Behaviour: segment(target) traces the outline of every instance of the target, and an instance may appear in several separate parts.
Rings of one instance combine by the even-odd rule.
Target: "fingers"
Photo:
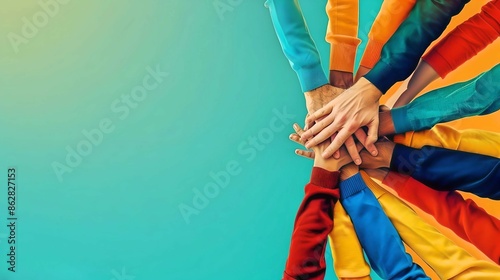
[[[335,159],[339,159],[341,155],[340,150],[338,150],[334,152],[333,156]],[[335,138],[337,134],[338,133],[334,133],[330,138],[330,142],[332,142]]]
[[[305,132],[303,137],[305,139],[309,139],[306,136],[307,133],[314,130],[320,132],[313,137],[313,138],[306,141],[306,148],[310,148],[321,143],[330,137],[336,132],[340,129],[341,125],[337,122],[334,122],[327,126],[321,130],[321,127],[320,122],[315,125],[312,129]]]
[[[303,145],[304,145],[305,141],[300,138],[299,134],[293,133],[289,135],[289,139],[298,144]]]
[[[365,142],[365,146],[370,152],[373,156],[377,156],[378,155],[378,151],[374,144],[377,141],[378,137],[379,118],[378,114],[376,114],[373,121],[367,125],[368,129],[368,131],[367,138]]]
[[[344,144],[347,139],[348,138],[353,134],[354,130],[348,128],[349,126],[345,127],[343,127],[338,133],[334,140],[332,142],[325,150],[322,154],[322,155],[325,159],[329,157]],[[306,142],[306,146],[307,148],[307,144]]]
[[[315,155],[313,151],[306,151],[304,150],[296,149],[295,152],[297,155],[310,159],[314,159]]]
[[[345,143],[346,148],[349,154],[353,161],[356,165],[360,165],[361,163],[361,158],[359,154],[357,149],[356,144],[353,137],[351,136],[349,137],[348,137]]]
[[[307,140],[308,139],[321,132],[322,132],[322,130],[329,125],[334,121],[334,118],[331,114],[323,118],[317,119],[317,122],[312,124],[308,123],[310,122],[305,122],[307,123],[309,128],[301,137],[302,137]]]
[[[378,152],[376,147],[375,144],[370,143],[366,140],[368,139],[367,135],[363,129],[361,128],[360,127],[354,134],[360,143],[362,143],[365,148],[374,156],[376,156]]]
[[[304,132],[300,126],[299,124],[295,123],[294,122],[293,127],[296,133],[299,137],[303,137],[302,136]]]

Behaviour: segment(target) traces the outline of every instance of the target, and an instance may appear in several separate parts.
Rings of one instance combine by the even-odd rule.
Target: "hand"
[[[343,181],[344,181],[351,177],[355,175],[359,172],[359,167],[353,163],[351,163],[342,167],[340,171],[340,180]]]
[[[364,170],[369,176],[382,182],[384,180],[388,173],[388,171],[387,169],[383,169],[379,168],[380,169],[366,169]]]
[[[327,159],[323,158],[321,155],[330,143],[329,139],[324,142],[312,147],[314,154],[314,166],[320,167],[326,170],[331,171],[337,171],[343,166],[347,164],[352,162],[352,160],[347,153],[346,149],[343,146],[340,150],[340,158],[336,159],[332,157]],[[300,137],[304,132],[298,124],[294,124],[293,127],[297,135]],[[357,145],[358,151],[362,149],[362,145],[358,143]]]
[[[327,84],[320,87],[310,91],[304,93],[306,102],[306,107],[309,114],[310,114],[320,109],[342,93],[345,89],[338,88]]]
[[[368,153],[369,152],[363,151],[360,153],[363,163],[362,161],[361,167],[365,169],[375,169],[383,167],[389,168],[393,152],[395,145],[393,142],[387,141],[380,141],[375,144],[379,152],[377,156],[373,156]]]
[[[335,70],[330,70],[330,77],[329,75],[330,84],[335,87],[339,88],[344,89],[350,88],[353,84],[353,74],[350,72],[346,72]]]
[[[373,155],[377,155],[377,150],[374,144],[378,137],[379,113],[379,99],[382,94],[376,87],[367,80],[363,78],[352,87],[341,94],[322,108],[309,115],[306,122],[310,128],[302,136],[305,140],[314,137],[306,142],[306,147],[309,148],[322,142],[335,133],[338,132],[335,138],[329,146],[322,154],[323,157],[329,157],[345,143],[346,139],[363,126],[368,126],[368,134],[365,142],[363,143]],[[323,117],[325,117],[311,128],[311,124]]]

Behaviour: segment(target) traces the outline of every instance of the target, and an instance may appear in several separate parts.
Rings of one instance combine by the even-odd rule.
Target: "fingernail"
[[[360,159],[356,159],[355,161],[356,165],[360,165],[361,164],[361,160]]]
[[[296,123],[294,123],[293,126],[294,129],[298,130],[298,124]]]
[[[371,153],[373,156],[377,156],[378,153],[377,150],[372,150]]]

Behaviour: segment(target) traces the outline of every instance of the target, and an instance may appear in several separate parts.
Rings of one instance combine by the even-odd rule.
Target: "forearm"
[[[381,51],[384,45],[391,37],[406,18],[414,6],[416,1],[417,0],[385,0],[382,4],[381,8],[373,23],[368,35],[368,41],[359,65],[372,69],[379,59]]]
[[[432,66],[425,61],[421,61],[415,70],[408,84],[407,88],[398,99],[395,104],[393,108],[401,107],[411,102],[415,96],[419,93],[428,85],[433,81],[440,77],[439,76]]]
[[[500,268],[488,261],[476,259],[467,252],[426,222],[419,216],[406,204],[398,198],[384,189],[370,179],[365,172],[361,172],[364,180],[378,200],[387,215],[403,240],[416,254],[436,272],[440,279],[472,279],[476,280],[481,279],[485,280],[496,279],[500,272]]]
[[[328,23],[326,35],[326,40],[330,45],[330,65],[329,70],[337,72],[342,72],[353,73],[356,51],[358,46],[361,41],[357,36],[358,28],[358,20],[359,0],[328,0],[326,8],[326,12],[328,16]]]
[[[350,216],[358,237],[373,268],[379,276],[385,279],[429,279],[418,265],[414,264],[411,258],[406,252],[399,235],[392,224],[389,220],[375,197],[363,181],[359,173],[340,183],[341,195],[340,199],[345,209]]]
[[[430,64],[442,78],[476,55],[494,41],[500,36],[500,0],[493,0],[482,7],[482,11],[461,24],[454,29],[428,52],[422,59]]]
[[[310,35],[299,4],[297,0],[268,0],[265,5],[269,8],[273,24],[284,53],[293,69],[297,73],[303,92],[309,91],[328,83],[327,77],[322,69],[320,57],[315,44]]]
[[[305,196],[299,208],[295,221],[291,242],[289,254],[286,264],[285,271],[283,279],[323,279],[326,266],[324,256],[326,245],[327,236],[331,232],[333,225],[332,215],[334,203],[339,199],[339,191],[336,187],[338,180],[339,172],[331,172],[314,166],[312,173],[310,182],[305,188]]]
[[[411,131],[404,134],[399,134],[394,136],[393,142],[418,149],[426,145],[472,153],[490,156],[500,158],[500,133],[476,129],[457,130],[450,126],[443,124],[439,124],[428,130],[415,132]]]
[[[500,77],[500,64],[498,64],[488,71],[468,81],[456,84],[446,87],[434,90],[417,98],[406,106],[392,109],[391,113],[395,128],[396,133],[404,133],[408,131],[418,131],[430,128],[437,124],[454,120],[470,116],[485,115],[497,111],[500,107],[500,83],[497,82]]]
[[[438,1],[430,0],[422,0],[416,2],[414,7],[406,19],[384,46],[382,50],[381,58],[370,72],[365,77],[381,91],[385,93],[389,88],[397,82],[406,79],[413,71],[423,53],[430,43],[440,36],[450,21],[452,17],[461,11],[463,7],[469,0]]]
[[[450,192],[437,191],[430,188],[410,177],[401,175],[391,171],[385,178],[383,183],[392,188],[397,192],[400,197],[413,204],[432,216],[442,225],[450,229],[463,239],[473,244],[497,264],[500,263],[500,246],[491,246],[491,240],[495,240],[500,234],[500,220],[490,215],[473,201],[469,199],[465,200],[459,193],[454,191]]]
[[[415,149],[397,144],[393,149],[390,165],[390,169],[410,176],[430,187],[437,190],[449,191],[454,190],[459,190],[475,194],[482,197],[487,197],[493,199],[500,199],[500,159],[492,157],[470,153],[445,149],[431,146],[425,146],[421,149]]]
[[[362,247],[358,239],[351,220],[341,203],[336,203],[334,207],[333,215],[335,223],[333,230],[329,234],[329,242],[332,253],[334,268],[335,273],[339,279],[349,279],[366,277],[366,279],[370,279],[370,267],[365,260]]]

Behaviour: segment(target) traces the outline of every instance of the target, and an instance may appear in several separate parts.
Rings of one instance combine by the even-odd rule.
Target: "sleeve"
[[[331,46],[330,53],[330,70],[334,70],[353,73],[356,53],[357,48],[361,41],[358,37],[358,20],[359,0],[328,0],[326,10],[328,17],[328,23],[327,27],[326,40]]]
[[[340,200],[347,212],[350,216],[358,237],[375,272],[383,279],[429,279],[422,270],[422,268],[413,262],[411,256],[406,252],[401,239],[398,233],[382,209],[379,203],[373,194],[367,187],[359,173],[340,183],[340,189],[341,195]]]
[[[408,205],[391,193],[387,191],[376,183],[365,173],[361,171],[363,179],[373,193],[377,198],[383,209],[397,230],[404,242],[427,264],[436,272],[440,279],[462,279],[489,280],[498,278],[500,271],[500,267],[489,261],[475,258],[463,249],[426,222],[411,209]]]
[[[494,41],[500,36],[500,0],[493,0],[482,7],[482,11],[472,17],[458,26],[453,30],[429,51],[422,59],[428,63],[442,78],[476,55]]]
[[[275,30],[284,53],[289,61],[291,66],[296,73],[300,82],[302,90],[304,92],[312,90],[328,83],[328,80],[322,68],[320,57],[315,44],[309,33],[308,28],[302,14],[298,0],[268,0],[265,4],[270,10],[271,17]]]
[[[500,133],[476,129],[457,130],[450,126],[443,124],[438,124],[431,129],[416,132],[412,131],[402,134],[394,135],[394,142],[403,145],[419,149],[426,145],[467,152],[480,154],[500,158],[500,137]]]
[[[370,267],[365,260],[362,247],[357,237],[351,220],[341,203],[336,203],[334,207],[333,215],[335,223],[333,229],[329,235],[329,241],[333,258],[334,271],[339,279],[350,278],[357,278],[366,277],[370,280]]]
[[[406,18],[414,6],[416,1],[417,0],[384,0],[380,10],[372,25],[372,26],[368,34],[368,41],[360,62],[360,65],[372,69],[380,57],[381,51],[384,45],[391,37]]]
[[[414,7],[406,19],[383,47],[380,59],[374,67],[365,77],[382,92],[384,93],[393,85],[397,82],[406,79],[413,71],[417,65],[420,58],[429,45],[440,36],[454,15],[458,14],[469,0],[450,0],[446,1],[426,0],[421,0],[416,2]]]
[[[429,146],[425,146],[421,149],[416,149],[398,144],[396,144],[391,158],[390,169],[399,173],[408,175],[434,189],[444,191],[459,190],[475,194],[481,197],[485,197],[497,200],[500,199],[500,160],[497,158],[476,154]]]
[[[496,240],[500,234],[500,220],[488,214],[484,209],[480,207],[471,199],[464,200],[462,196],[457,192],[436,191],[426,186],[410,177],[401,175],[391,171],[382,182],[392,188],[397,192],[399,196],[418,207],[435,218],[438,223],[450,229],[463,239],[473,244],[497,264],[500,264],[500,246],[492,246],[491,240]]]
[[[332,213],[334,203],[339,199],[339,190],[336,186],[338,181],[339,172],[331,172],[317,167],[313,167],[310,183],[305,186],[305,196],[299,208],[295,221],[288,258],[286,264],[283,280],[300,279],[319,280],[324,278],[326,265],[324,256],[327,238],[333,227]]]
[[[404,133],[410,131],[418,131],[430,128],[436,124],[450,121],[470,116],[484,115],[492,113],[500,109],[500,84],[498,81],[500,78],[500,64],[497,64],[495,67],[466,82],[459,83],[431,91],[417,98],[410,103],[404,106],[392,109],[391,114],[394,124],[395,130],[397,134]]]

